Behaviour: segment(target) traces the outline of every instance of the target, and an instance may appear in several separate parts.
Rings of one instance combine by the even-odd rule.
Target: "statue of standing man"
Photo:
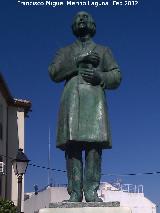
[[[115,89],[120,85],[121,79],[120,71],[116,62],[115,61],[109,48],[94,43],[92,39],[96,32],[96,25],[91,15],[83,11],[77,13],[73,21],[72,30],[77,39],[74,43],[59,50],[53,61],[49,67],[49,73],[52,80],[56,82],[66,81],[61,99],[59,114],[57,137],[57,147],[65,151],[68,181],[68,192],[70,196],[69,202],[82,202],[84,192],[86,202],[102,202],[97,193],[99,187],[101,175],[101,163],[102,149],[108,149],[112,147],[110,129],[109,125],[107,107],[105,103],[105,89]],[[85,150],[85,162],[84,175],[83,172],[82,151]]]

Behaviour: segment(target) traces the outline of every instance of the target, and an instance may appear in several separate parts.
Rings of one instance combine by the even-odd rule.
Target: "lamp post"
[[[16,159],[12,160],[13,170],[14,168],[15,175],[17,175],[18,181],[18,199],[17,203],[18,211],[21,212],[21,207],[22,191],[22,183],[23,175],[25,174],[29,161],[27,157],[23,152],[23,149],[18,149],[18,152],[16,156]]]

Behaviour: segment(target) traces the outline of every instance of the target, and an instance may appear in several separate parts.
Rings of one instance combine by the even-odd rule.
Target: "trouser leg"
[[[91,146],[86,148],[85,158],[85,162],[84,181],[84,192],[85,198],[87,202],[101,202],[103,201],[99,198],[98,197],[97,191],[99,187],[100,183],[101,173],[101,163],[102,149],[98,146],[93,145]]]
[[[78,148],[72,145],[70,145],[66,150],[65,155],[66,159],[66,163],[68,180],[68,187],[67,189],[70,196],[69,202],[81,202],[83,197],[82,189],[83,171],[82,155],[82,151],[78,146]]]

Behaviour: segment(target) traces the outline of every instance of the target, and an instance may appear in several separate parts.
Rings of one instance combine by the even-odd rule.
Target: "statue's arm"
[[[51,64],[49,66],[48,71],[49,69],[49,74],[52,80],[56,82],[59,82],[65,80],[65,75],[63,67],[64,59],[64,54],[63,49],[60,49],[56,54],[56,55],[53,60]]]
[[[73,66],[70,58],[66,51],[64,49],[60,49],[53,60],[49,67],[49,74],[52,80],[56,82],[60,82],[69,79],[71,76],[76,75],[76,70]]]
[[[103,60],[103,69],[104,67],[102,74],[101,72],[102,86],[106,89],[116,89],[120,84],[122,78],[121,75],[119,68],[116,62],[113,57],[111,50],[109,48],[105,48]]]

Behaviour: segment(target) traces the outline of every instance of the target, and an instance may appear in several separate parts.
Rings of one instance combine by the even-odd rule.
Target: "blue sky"
[[[113,146],[112,150],[106,150],[103,154],[102,172],[119,174],[126,173],[138,173],[160,171],[160,97],[159,93],[160,89],[160,69],[159,56],[160,44],[159,40],[160,36],[160,30],[159,25],[160,15],[159,10],[160,2],[156,0],[151,1],[147,0],[144,1],[140,0],[136,6],[118,6],[96,7],[82,6],[72,7],[67,6],[59,7],[25,6],[18,4],[16,0],[11,1],[7,0],[1,0],[0,5],[0,70],[3,74],[11,91],[12,95],[19,98],[28,99],[32,101],[32,111],[26,120],[25,137],[25,150],[30,160],[38,165],[47,166],[48,152],[48,129],[51,128],[51,167],[53,168],[65,170],[65,166],[64,153],[55,148],[57,114],[61,95],[63,88],[63,83],[56,84],[51,81],[48,74],[48,66],[56,52],[60,48],[71,43],[75,40],[70,28],[73,16],[80,10],[85,10],[93,15],[97,25],[97,32],[94,41],[105,46],[109,46],[112,50],[121,70],[123,78],[121,86],[117,90],[111,91],[107,91],[107,98],[109,109],[109,115],[112,133]],[[120,177],[124,183],[143,184],[145,195],[157,204],[160,203],[160,175],[148,175],[128,176]],[[33,191],[33,184],[38,184],[40,189],[47,184],[47,172],[46,170],[29,166],[26,175],[25,191]],[[56,172],[51,174],[55,183],[66,183],[66,178],[65,173]],[[105,181],[120,178],[103,176],[101,181]]]

